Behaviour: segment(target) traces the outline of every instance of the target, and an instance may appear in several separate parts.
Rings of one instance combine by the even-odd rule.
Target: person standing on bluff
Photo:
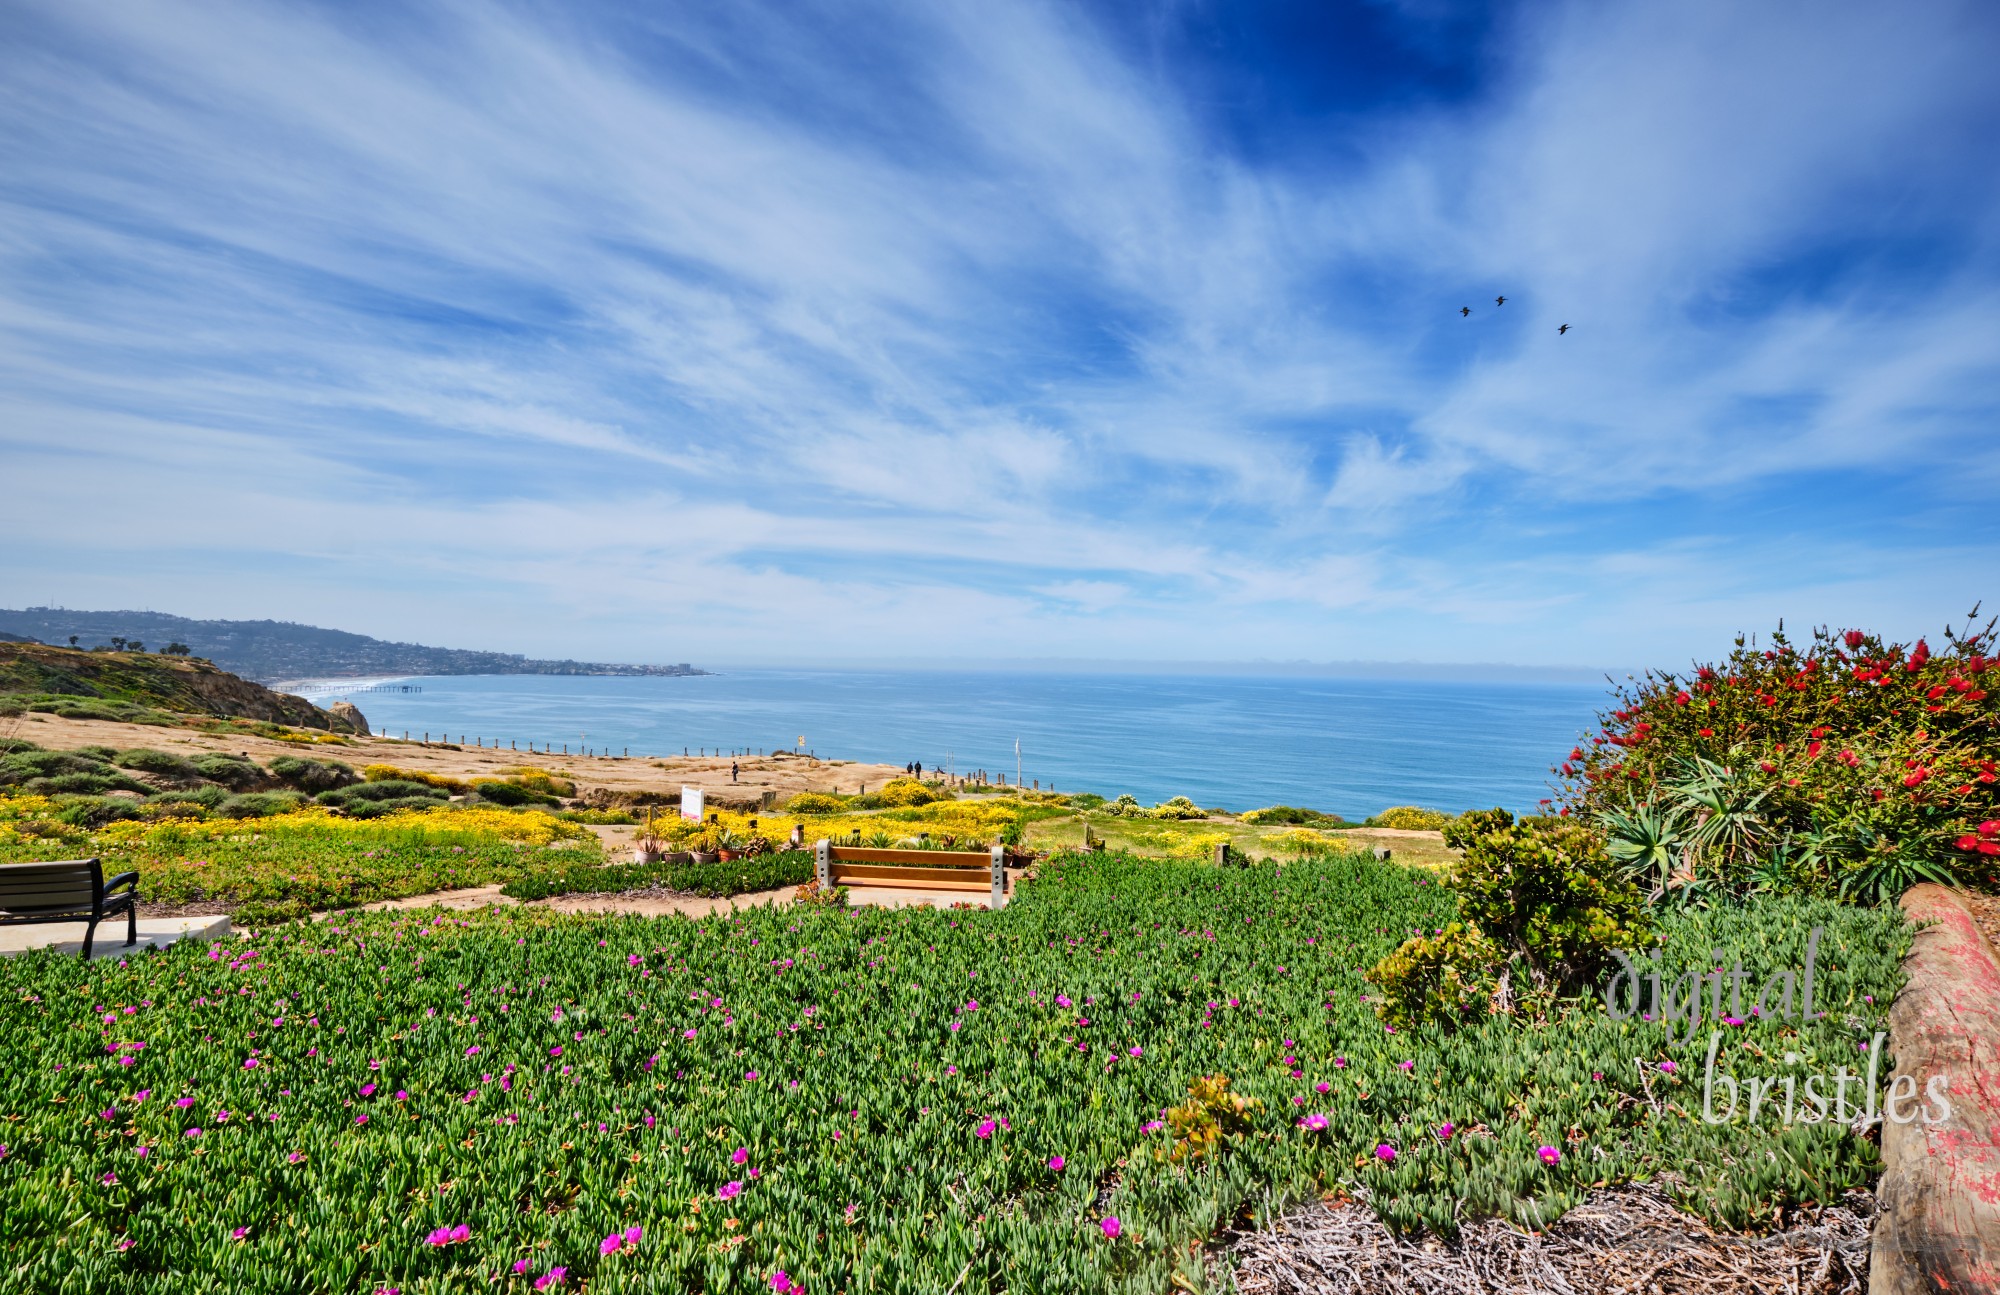
[[[738,782],[739,767],[736,761],[732,760],[731,769],[731,779],[732,783]]]

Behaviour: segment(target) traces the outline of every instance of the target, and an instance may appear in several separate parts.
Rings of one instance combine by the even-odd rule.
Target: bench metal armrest
[[[103,887],[103,894],[106,898],[110,898],[112,890],[122,887],[135,890],[138,877],[138,871],[128,871],[117,875],[105,880]]]

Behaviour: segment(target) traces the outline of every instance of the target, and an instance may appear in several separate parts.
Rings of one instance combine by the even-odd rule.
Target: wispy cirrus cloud
[[[1243,63],[1199,31],[1206,9],[1162,7],[1136,39],[1123,11],[992,5],[576,7],[558,17],[469,0],[415,12],[235,2],[177,7],[91,0],[15,6],[0,30],[0,451],[25,539],[0,596],[307,618],[400,637],[587,655],[753,658],[896,655],[1646,660],[1787,614],[1927,627],[1989,590],[2000,405],[2000,191],[1981,157],[2000,110],[1986,67],[2000,23],[1975,3],[1748,11],[1716,3],[1499,11],[1444,94],[1413,65],[1340,96],[1304,72]],[[1303,127],[1248,143],[1205,89],[1253,84]],[[1407,47],[1438,55],[1441,17],[1408,12]]]

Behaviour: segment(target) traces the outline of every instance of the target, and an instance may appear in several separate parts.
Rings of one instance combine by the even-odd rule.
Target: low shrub
[[[1185,796],[1177,796],[1155,806],[1145,814],[1150,817],[1166,820],[1190,820],[1203,818],[1208,816],[1209,811],[1197,805]]]
[[[148,803],[167,803],[191,805],[198,811],[214,810],[231,794],[224,788],[211,784],[202,784],[194,787],[171,789],[156,793],[148,798]]]
[[[258,789],[267,785],[270,779],[261,767],[246,757],[217,753],[209,753],[194,758],[192,762],[195,771],[203,778],[235,791],[246,791]]]
[[[672,860],[604,866],[594,860],[538,871],[502,887],[503,895],[525,901],[569,894],[612,894],[655,888],[708,897],[723,897],[802,884],[815,878],[815,859],[810,851],[779,851],[724,862],[702,863]]]
[[[1453,816],[1440,811],[1411,806],[1396,806],[1382,811],[1365,821],[1364,826],[1401,830],[1442,831],[1452,823]]]
[[[1067,796],[1071,808],[1082,810],[1089,810],[1096,809],[1106,804],[1106,797],[1093,793],[1078,793]]]
[[[578,824],[595,825],[634,825],[640,821],[631,811],[624,809],[586,809],[556,811],[554,817],[564,821]]]
[[[120,767],[150,774],[171,784],[194,784],[204,780],[193,761],[182,755],[150,748],[137,748],[116,753],[111,760]]]
[[[351,767],[342,762],[319,760],[286,755],[277,757],[270,762],[269,770],[272,775],[290,787],[308,793],[316,793],[352,785],[356,780],[356,774]]]
[[[144,818],[142,803],[125,797],[59,794],[50,797],[55,821],[77,828],[93,829],[124,820]]]
[[[51,795],[62,794],[103,795],[113,791],[128,791],[146,795],[156,790],[151,786],[104,766],[98,766],[96,770],[60,774],[55,776],[31,779],[25,785],[27,790],[38,794]]]
[[[560,803],[555,796],[540,792],[513,781],[489,780],[476,780],[473,784],[473,789],[481,799],[494,804],[509,807],[536,805],[553,807]]]
[[[840,813],[847,808],[847,798],[834,794],[818,792],[804,792],[790,798],[783,807],[786,813],[798,815],[824,815]]]
[[[418,770],[406,769],[391,765],[378,763],[364,766],[362,773],[365,780],[370,783],[392,782],[421,784],[456,794],[465,794],[472,790],[471,785],[463,780]]]
[[[1391,1025],[1403,1030],[1429,1023],[1451,1028],[1491,1012],[1500,983],[1500,972],[1508,953],[1474,927],[1455,920],[1433,934],[1410,938],[1366,972],[1368,980],[1384,992],[1377,1013]]]
[[[1464,853],[1448,879],[1463,918],[1502,949],[1527,973],[1529,992],[1546,998],[1595,981],[1619,949],[1638,948],[1651,932],[1645,899],[1607,852],[1602,837],[1589,826],[1555,816],[1516,820],[1508,811],[1497,809],[1464,814],[1444,830],[1446,844]],[[1501,973],[1500,992],[1503,1003],[1512,989],[1511,967]]]
[[[1254,825],[1330,826],[1344,824],[1344,820],[1338,815],[1305,808],[1279,805],[1249,811],[1242,816],[1244,822]]]
[[[899,778],[888,781],[875,796],[882,806],[894,808],[906,808],[927,805],[950,797],[913,778]]]
[[[441,802],[449,800],[446,790],[422,782],[402,780],[377,780],[360,783],[320,793],[314,798],[319,804],[342,808],[350,808],[363,803],[413,799]]]
[[[285,790],[266,792],[240,793],[229,796],[216,807],[215,812],[223,818],[236,819],[263,818],[296,810],[308,800],[301,792]]]

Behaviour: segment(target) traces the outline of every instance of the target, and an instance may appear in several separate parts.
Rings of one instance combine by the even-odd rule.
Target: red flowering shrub
[[[1815,630],[1808,645],[1795,645],[1780,628],[1763,648],[1739,638],[1726,660],[1681,674],[1655,671],[1621,689],[1598,734],[1575,748],[1555,771],[1564,781],[1561,813],[1593,819],[1607,831],[1612,853],[1652,881],[1656,896],[1683,889],[1818,891],[1890,901],[1919,879],[1993,884],[2000,873],[2000,661],[1994,661],[1995,621],[1944,633],[1944,645],[1887,643],[1869,632]]]

